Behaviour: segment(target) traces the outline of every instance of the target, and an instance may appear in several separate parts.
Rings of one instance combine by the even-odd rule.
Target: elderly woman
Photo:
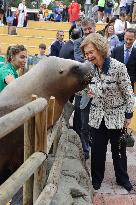
[[[119,138],[121,133],[121,129],[128,126],[130,124],[133,113],[134,99],[130,79],[127,72],[125,65],[112,58],[108,57],[108,47],[106,39],[99,34],[92,33],[88,35],[84,40],[81,45],[81,49],[86,59],[91,62],[94,66],[95,73],[93,78],[89,85],[89,89],[87,93],[92,98],[90,110],[89,123],[92,127],[93,139],[91,153],[91,168],[92,182],[94,189],[98,190],[101,186],[102,181],[104,177],[106,155],[108,140],[110,139],[112,155],[115,173],[116,179],[117,184],[122,186],[129,191],[133,188],[129,180],[129,177],[127,173],[127,165],[126,148],[123,144],[119,149]]]
[[[20,69],[24,69],[26,63],[27,55],[26,48],[22,45],[16,45],[14,46],[9,46],[9,48],[7,50],[7,63],[1,67],[0,72],[0,92],[10,83],[15,79],[18,77],[18,72],[16,72]]]

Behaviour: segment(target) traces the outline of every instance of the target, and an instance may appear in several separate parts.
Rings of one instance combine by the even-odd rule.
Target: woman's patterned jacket
[[[129,75],[128,77],[127,69],[125,65],[112,58],[109,57],[105,59],[101,73],[99,73],[99,71],[95,66],[95,72],[94,76],[91,81],[89,87],[93,92],[94,94],[91,103],[91,105],[89,117],[89,123],[92,127],[99,128],[99,127],[104,117],[105,124],[108,129],[121,129],[123,126],[125,118],[130,119],[133,115],[134,98]]]

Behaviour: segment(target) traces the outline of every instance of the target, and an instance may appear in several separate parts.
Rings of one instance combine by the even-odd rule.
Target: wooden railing
[[[52,189],[51,195],[53,196],[57,189],[53,183],[49,182],[45,188],[46,174],[46,168],[45,164],[44,164],[46,160],[51,147],[57,134],[57,128],[53,133],[53,129],[47,131],[47,125],[48,121],[53,125],[55,98],[51,97],[48,103],[47,103],[46,99],[40,98],[36,99],[37,97],[33,95],[33,101],[4,116],[0,118],[0,139],[23,124],[24,124],[24,162],[0,187],[0,205],[4,205],[13,198],[13,197],[23,185],[23,205],[30,205],[34,204],[39,205],[42,199],[49,191],[49,189]],[[48,203],[51,199],[48,195]],[[43,189],[45,194],[43,195]],[[53,127],[57,126],[57,124]]]

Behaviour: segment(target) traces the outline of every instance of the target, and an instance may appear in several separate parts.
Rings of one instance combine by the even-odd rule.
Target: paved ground
[[[130,193],[128,193],[125,189],[120,186],[117,185],[116,182],[114,174],[114,169],[113,167],[111,154],[110,149],[110,144],[108,147],[106,163],[105,177],[102,184],[101,188],[97,191],[93,190],[94,191],[93,198],[93,205],[136,205],[136,162],[136,142],[134,148],[127,148],[128,164],[128,172],[130,177],[130,181],[131,181],[133,185],[135,190]]]
[[[105,177],[102,184],[101,188],[97,191],[93,190],[93,205],[136,205],[136,191],[131,191],[131,193],[128,193],[125,189],[120,186],[117,185],[116,182],[113,165],[111,153],[110,149],[110,145],[108,145],[108,147],[106,159],[106,164]],[[130,180],[133,185],[135,190],[136,190],[136,143],[135,141],[135,146],[132,148],[127,148],[128,166],[128,172],[130,179]],[[90,167],[90,160],[91,159],[87,160],[87,165],[89,169]],[[72,122],[73,114],[70,119],[70,124],[72,127]],[[136,137],[136,132],[135,135]]]

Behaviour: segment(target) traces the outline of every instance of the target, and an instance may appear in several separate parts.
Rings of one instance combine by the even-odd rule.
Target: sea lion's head
[[[77,61],[50,56],[42,60],[29,71],[25,74],[15,80],[7,86],[4,89],[0,94],[0,110],[4,111],[5,114],[12,110],[13,110],[25,104],[31,100],[32,93],[39,97],[43,97],[48,100],[51,95],[55,97],[59,104],[63,105],[73,94],[85,88],[87,84],[88,84],[92,77],[92,68],[91,64],[77,62]],[[4,115],[0,111],[0,116]]]
[[[67,94],[67,97],[85,88],[87,85],[91,80],[93,76],[93,66],[89,63],[82,63],[72,60],[68,59],[64,59],[55,57],[48,57],[49,65],[50,66],[46,65],[52,69],[53,69],[52,75],[52,85],[50,88],[50,91],[52,86],[52,93],[51,95],[56,96],[63,96],[61,95],[66,96]],[[56,93],[53,94],[53,88]],[[48,65],[48,62],[46,62],[47,63]]]
[[[73,72],[77,77],[79,81],[77,82],[79,82],[79,86],[81,86],[81,90],[87,86],[91,80],[94,74],[94,67],[88,62],[83,63],[75,62],[78,63],[77,65],[73,66],[72,70],[72,74]]]

